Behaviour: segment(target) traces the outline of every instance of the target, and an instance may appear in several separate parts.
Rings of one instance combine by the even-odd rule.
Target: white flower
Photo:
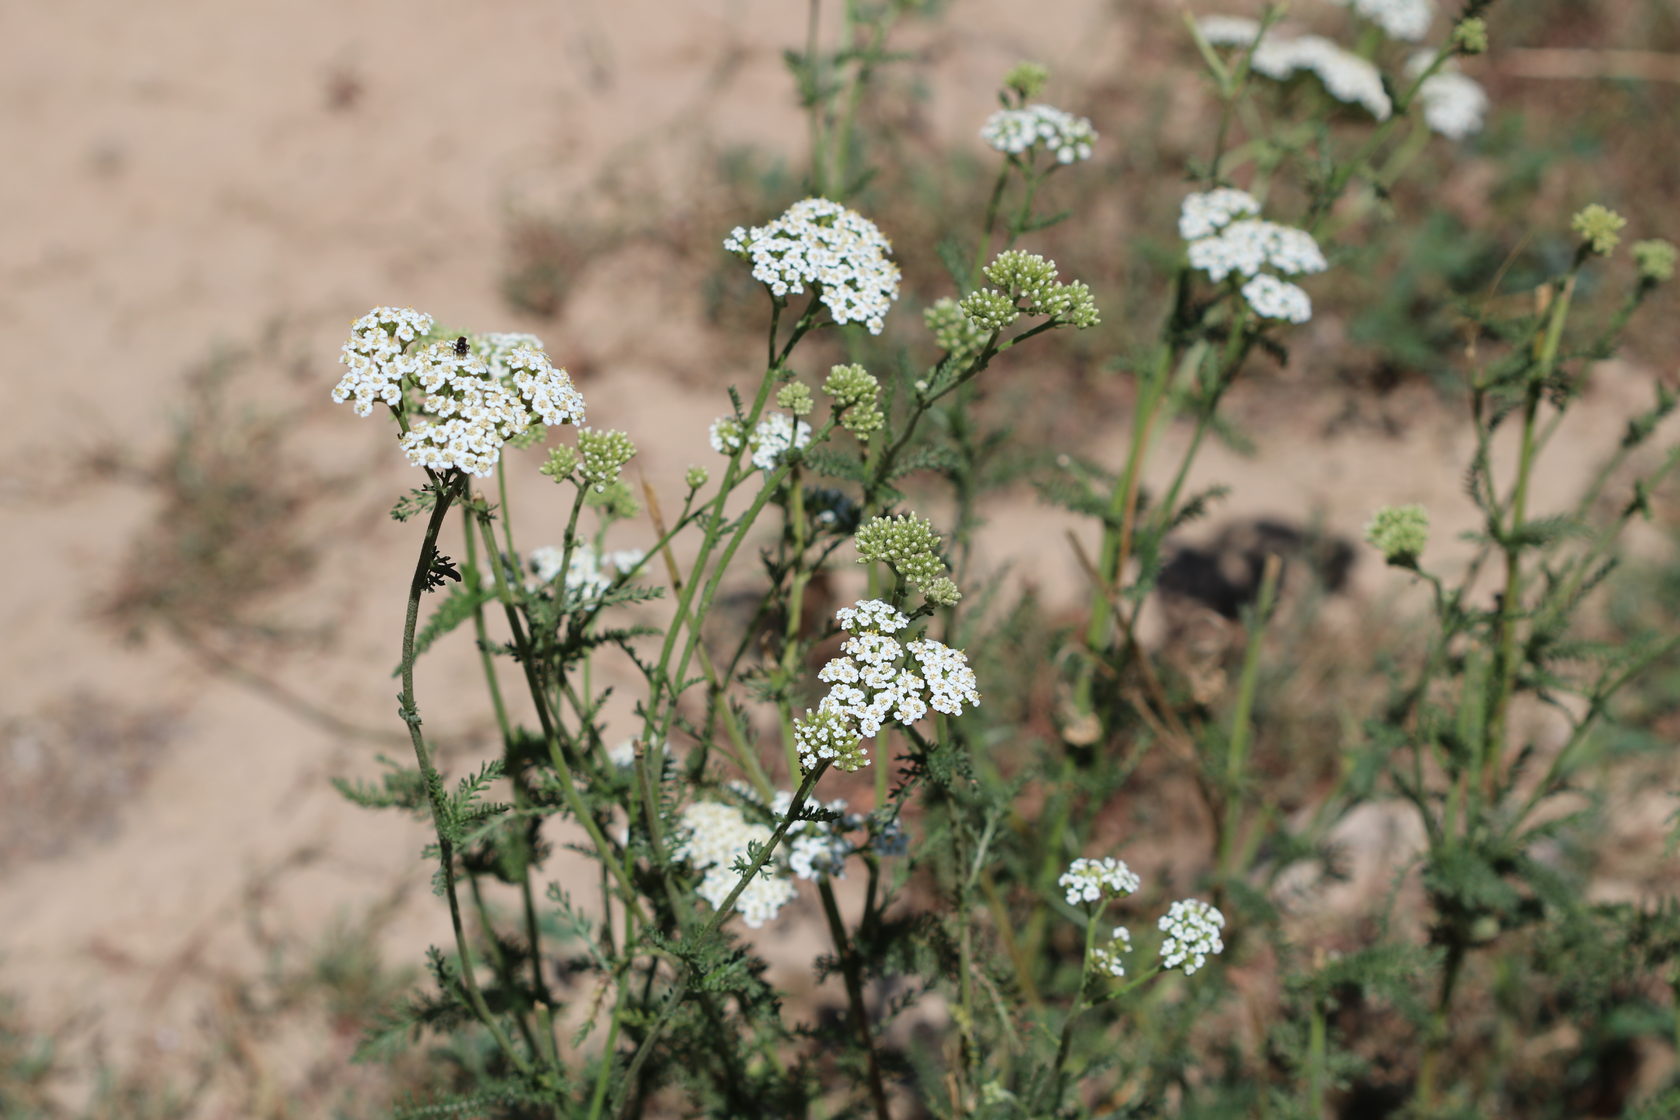
[[[1106,899],[1119,898],[1136,892],[1141,884],[1140,879],[1125,862],[1114,858],[1092,859],[1080,858],[1074,860],[1058,880],[1058,885],[1064,889],[1068,904],[1093,903]]]
[[[750,442],[753,449],[751,459],[754,466],[765,471],[772,471],[780,462],[785,452],[792,447],[803,448],[809,444],[812,431],[808,423],[794,420],[791,416],[780,412],[770,412],[757,426]]]
[[[1460,140],[1482,129],[1490,99],[1481,85],[1455,69],[1442,69],[1423,81],[1417,95],[1426,122],[1433,131],[1454,140]],[[1426,70],[1433,59],[1430,54],[1419,54],[1408,63],[1408,73],[1414,77]]]
[[[415,360],[402,354],[407,344],[429,333],[433,325],[432,317],[410,308],[379,307],[373,309],[352,324],[350,339],[342,347],[340,361],[348,369],[332,392],[332,399],[339,403],[350,401],[355,412],[364,417],[371,414],[375,403],[380,402],[395,407],[402,401],[402,377],[412,374],[416,365]]]
[[[1410,41],[1420,40],[1426,35],[1434,14],[1433,0],[1331,0],[1351,8],[1361,16],[1379,25],[1389,37]]]
[[[564,583],[565,591],[582,605],[597,600],[611,588],[617,575],[633,568],[641,561],[643,553],[633,550],[603,553],[587,542],[578,542],[573,549]],[[532,550],[529,559],[536,587],[546,586],[558,576],[565,558],[564,549],[556,546],[542,546]]]
[[[1117,979],[1126,976],[1124,956],[1132,950],[1132,940],[1129,930],[1125,927],[1118,926],[1113,928],[1113,932],[1107,944],[1095,946],[1091,952],[1092,967]]]
[[[849,813],[845,800],[834,800],[823,807],[834,816],[825,820],[803,819],[792,822],[787,831],[788,848],[787,863],[793,874],[800,879],[814,881],[821,877],[843,878],[845,861],[858,847],[846,838],[845,833],[861,828],[865,822],[861,816]],[[792,804],[792,792],[778,791],[769,809],[778,818],[786,816]]]
[[[766,285],[777,299],[805,292],[807,285],[820,289],[820,298],[836,323],[862,322],[873,335],[882,332],[884,316],[897,296],[901,271],[888,258],[892,246],[872,222],[835,202],[820,198],[806,198],[764,227],[734,228],[723,247],[751,262],[754,277]]]
[[[1295,39],[1266,38],[1252,52],[1250,64],[1253,71],[1282,82],[1301,71],[1314,73],[1332,96],[1344,102],[1364,106],[1377,120],[1385,120],[1392,114],[1392,103],[1383,87],[1381,75],[1373,64],[1320,36],[1310,35]]]
[[[681,814],[682,831],[678,835],[673,854],[704,874],[696,892],[716,909],[740,883],[740,874],[733,869],[738,859],[751,864],[747,854],[750,844],[767,845],[774,831],[765,825],[748,823],[738,808],[714,802],[697,802],[686,807]],[[758,928],[770,921],[795,894],[794,883],[783,875],[777,860],[773,858],[764,862],[736,900],[735,907],[749,927]]]
[[[836,620],[845,631],[854,634],[879,633],[890,634],[899,632],[908,625],[908,618],[884,601],[880,600],[857,601],[854,606],[840,608],[836,613]]]
[[[1299,324],[1310,320],[1312,312],[1310,297],[1301,287],[1268,274],[1260,274],[1247,281],[1242,288],[1243,297],[1254,312],[1264,318],[1281,320]]]
[[[1003,109],[993,113],[981,128],[980,137],[995,150],[1009,154],[1020,155],[1036,145],[1044,147],[1061,165],[1090,159],[1097,135],[1090,120],[1044,104],[1034,104],[1018,109]]]
[[[1223,15],[1211,15],[1197,19],[1197,26],[1203,37],[1211,46],[1250,47],[1260,35],[1261,26],[1258,21],[1243,17]]]
[[[1221,230],[1236,218],[1257,215],[1260,211],[1260,204],[1254,197],[1246,192],[1232,188],[1218,188],[1208,192],[1192,193],[1186,197],[1181,207],[1179,227],[1182,238],[1192,241],[1211,236]]]
[[[1234,271],[1252,277],[1266,266],[1289,275],[1323,271],[1327,263],[1315,240],[1305,231],[1259,219],[1245,219],[1231,223],[1218,233],[1192,242],[1188,254],[1190,265],[1207,273],[1212,280],[1219,282]]]
[[[542,352],[547,348],[536,335],[516,332],[491,332],[468,336],[469,346],[486,364],[492,376],[499,380],[508,380],[512,375],[509,359],[515,350],[526,349]]]
[[[628,769],[636,764],[636,739],[625,739],[607,750],[608,761],[614,766],[620,769]],[[661,763],[656,763],[656,769],[662,764],[667,748],[664,741],[650,746],[649,751],[659,757]]]
[[[1158,928],[1167,934],[1160,947],[1163,969],[1182,967],[1186,975],[1192,974],[1205,965],[1208,956],[1220,954],[1224,947],[1220,933],[1226,923],[1223,914],[1212,905],[1193,898],[1174,902],[1167,913],[1159,919]]]
[[[456,469],[479,477],[492,473],[505,442],[528,429],[538,418],[549,424],[583,421],[584,402],[564,370],[555,368],[541,351],[522,344],[504,352],[506,339],[534,342],[532,336],[484,336],[504,341],[483,344],[476,353],[470,344],[458,351],[456,341],[441,341],[415,352],[407,348],[433,330],[433,318],[410,308],[375,307],[352,326],[352,333],[340,356],[348,371],[331,394],[336,402],[350,401],[357,414],[367,416],[380,401],[409,417],[408,429],[399,440],[411,463],[434,470]],[[493,352],[500,366],[493,371],[483,354]],[[408,394],[422,395],[417,407]]]

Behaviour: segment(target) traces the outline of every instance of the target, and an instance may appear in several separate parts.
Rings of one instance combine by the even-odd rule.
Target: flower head
[[[753,845],[767,845],[774,832],[766,825],[748,822],[738,807],[714,802],[697,802],[684,808],[673,855],[687,862],[703,875],[696,892],[714,908],[721,906],[742,879],[736,863],[751,864],[749,853]],[[781,907],[795,897],[795,886],[774,859],[765,861],[734,902],[749,927],[758,928],[775,918]]]
[[[1192,974],[1205,965],[1208,957],[1223,952],[1224,945],[1220,935],[1225,923],[1223,913],[1211,904],[1193,898],[1174,902],[1167,913],[1158,920],[1158,928],[1167,934],[1160,947],[1162,967],[1168,969],[1181,967],[1186,975]]]
[[[1460,140],[1481,130],[1489,104],[1488,96],[1480,84],[1453,68],[1442,68],[1422,82],[1417,95],[1426,122],[1433,131],[1454,140]],[[1425,71],[1433,61],[1433,55],[1423,53],[1414,57],[1408,65],[1408,72],[1414,76]]]
[[[882,332],[884,315],[898,295],[900,271],[888,258],[892,246],[872,222],[835,202],[820,198],[808,198],[797,203],[765,227],[735,228],[724,242],[724,248],[751,262],[753,275],[779,300],[815,287],[836,324],[862,322],[873,335]]]
[[[1040,146],[1052,154],[1059,165],[1090,159],[1097,135],[1090,120],[1044,104],[1032,104],[1020,109],[1001,109],[991,115],[980,130],[980,137],[995,150],[1011,155],[1020,155]]]
[[[1632,247],[1632,254],[1641,279],[1646,282],[1655,284],[1671,280],[1675,274],[1677,258],[1680,254],[1672,243],[1658,238],[1636,242]]]
[[[1426,34],[1434,14],[1433,0],[1332,0],[1351,8],[1362,17],[1378,25],[1391,38],[1415,41],[1422,39]]]
[[[1268,36],[1257,45],[1250,56],[1251,70],[1278,81],[1286,81],[1298,73],[1313,73],[1332,96],[1341,101],[1362,106],[1378,120],[1386,120],[1392,113],[1392,103],[1383,87],[1381,75],[1372,63],[1321,36],[1311,35],[1293,39],[1282,39]]]
[[[1117,979],[1122,978],[1126,975],[1125,956],[1131,952],[1132,940],[1128,929],[1117,925],[1107,943],[1093,947],[1091,955],[1091,964],[1097,970]]]
[[[1419,504],[1380,508],[1365,527],[1364,538],[1380,550],[1389,564],[1412,568],[1428,542],[1429,518],[1426,510]]]
[[[1570,225],[1591,247],[1593,251],[1601,255],[1609,255],[1620,242],[1620,231],[1626,224],[1626,220],[1615,212],[1594,202],[1575,214]]]
[[[1136,892],[1141,884],[1140,879],[1124,861],[1109,857],[1100,859],[1076,858],[1058,880],[1058,884],[1066,893],[1068,905],[1091,904],[1124,897]]]

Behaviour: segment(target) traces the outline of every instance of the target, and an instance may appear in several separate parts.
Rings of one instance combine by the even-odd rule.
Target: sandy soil
[[[234,4],[175,0],[139,5],[62,0],[0,14],[0,137],[13,162],[0,181],[0,320],[10,367],[0,425],[0,513],[15,592],[0,601],[0,765],[55,842],[0,851],[0,983],[45,1022],[78,1021],[82,1036],[162,1061],[202,1041],[219,978],[261,970],[277,939],[297,946],[393,890],[410,896],[386,934],[395,958],[409,961],[447,928],[425,890],[419,825],[353,809],[326,786],[331,775],[371,776],[379,741],[344,733],[223,673],[163,634],[131,646],[94,607],[127,579],[128,542],[159,514],[158,488],[88,466],[101,455],[147,465],[165,454],[197,368],[217,345],[253,347],[278,323],[280,344],[245,367],[234,409],[287,409],[296,437],[276,469],[322,480],[297,526],[318,557],[308,577],[254,608],[263,619],[329,635],[322,641],[240,643],[239,663],[355,726],[397,731],[390,680],[413,533],[382,514],[412,477],[375,428],[326,402],[345,325],[374,303],[412,304],[448,322],[538,332],[578,377],[596,422],[633,431],[646,478],[671,491],[687,463],[706,461],[705,424],[720,411],[729,350],[702,332],[698,294],[645,243],[595,260],[557,323],[521,319],[497,295],[507,214],[573,197],[618,160],[680,185],[687,131],[802,151],[802,131],[778,53],[803,38],[803,6],[754,0],[674,10],[653,0],[554,4],[357,1]],[[1233,483],[1229,508],[1248,516],[1310,512],[1351,538],[1376,504],[1422,500],[1438,511],[1439,541],[1468,525],[1456,496],[1467,445],[1444,424],[1420,422],[1383,447],[1367,431],[1303,440],[1330,420],[1293,390],[1286,407],[1249,399],[1263,470],[1218,448],[1203,456],[1193,481]],[[998,74],[1019,56],[1045,59],[1074,83],[1137,59],[1141,37],[1163,32],[1164,10],[1113,17],[1104,3],[1070,0],[1057,20],[992,2],[907,37],[940,55],[931,121],[952,138],[971,130]],[[1079,571],[1061,537],[1068,519],[1023,497],[997,512],[984,540],[989,565],[1009,563],[1060,599],[1077,592]],[[1604,447],[1648,394],[1649,369],[1605,367],[1578,428],[1582,447]],[[71,775],[108,770],[111,787],[72,814],[29,782],[52,750],[75,751]],[[430,717],[445,747],[466,758],[487,743],[485,716],[434,702]],[[421,695],[442,696],[473,667],[460,642],[422,667]],[[1538,492],[1567,494],[1579,464],[1553,460]],[[1394,581],[1370,563],[1355,571],[1359,594],[1384,593]],[[550,484],[532,474],[517,482],[516,507]],[[1118,463],[1118,434],[1088,451]],[[311,1068],[301,1059],[275,1074],[283,1081]],[[1104,129],[1104,106],[1081,107]]]

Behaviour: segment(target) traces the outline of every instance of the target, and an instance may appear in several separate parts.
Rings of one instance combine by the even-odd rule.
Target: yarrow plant
[[[1343,0],[1349,40],[1278,33],[1280,12],[1189,20],[1181,50],[1201,61],[1216,123],[1171,177],[1177,227],[1141,232],[1126,301],[1054,239],[1050,195],[1066,181],[1088,195],[1129,159],[1105,150],[1092,121],[1048,105],[1049,69],[1022,62],[1000,83],[998,112],[971,114],[996,177],[986,198],[942,217],[927,256],[869,164],[867,80],[904,57],[885,45],[902,5],[847,7],[843,43],[789,53],[810,122],[810,173],[707,240],[762,314],[764,363],[690,424],[717,456],[698,466],[638,455],[637,417],[603,415],[531,334],[449,331],[416,309],[380,306],[353,323],[334,400],[393,417],[396,446],[422,474],[392,516],[424,522],[406,592],[398,707],[414,757],[344,791],[361,804],[425,816],[452,944],[430,955],[431,990],[393,1013],[368,1050],[399,1053],[430,1031],[463,1090],[415,1107],[414,1116],[871,1115],[1333,1114],[1366,1061],[1336,1010],[1351,991],[1416,1038],[1415,1112],[1439,1110],[1449,1084],[1467,1111],[1506,1114],[1492,1079],[1456,1071],[1451,1043],[1486,951],[1546,929],[1550,914],[1598,921],[1571,896],[1553,849],[1570,826],[1555,799],[1581,790],[1611,698],[1660,651],[1591,644],[1568,629],[1577,604],[1610,577],[1612,540],[1680,459],[1647,469],[1635,456],[1677,402],[1665,387],[1576,510],[1542,511],[1534,465],[1594,359],[1676,265],[1672,245],[1650,238],[1632,245],[1630,296],[1601,333],[1570,325],[1586,276],[1635,224],[1597,205],[1556,223],[1542,261],[1570,263],[1537,290],[1457,299],[1469,345],[1460,384],[1476,439],[1465,488],[1480,515],[1459,582],[1428,567],[1429,516],[1417,505],[1378,509],[1365,535],[1383,559],[1431,592],[1435,629],[1392,657],[1395,686],[1367,720],[1295,717],[1296,690],[1272,686],[1303,638],[1275,556],[1217,568],[1230,599],[1210,606],[1223,642],[1209,673],[1159,648],[1145,613],[1163,588],[1181,596],[1194,553],[1173,536],[1225,494],[1190,484],[1209,436],[1243,439],[1225,404],[1236,382],[1312,335],[1316,355],[1341,333],[1364,266],[1414,202],[1399,182],[1422,150],[1445,162],[1495,108],[1458,64],[1491,44],[1476,0],[1441,34],[1426,3]],[[1328,955],[1295,918],[1336,866],[1337,830],[1361,804],[1400,800],[1424,823],[1415,888],[1428,929],[1336,928]],[[1019,438],[1020,347],[1081,331],[1077,369],[1125,379],[1126,433],[1090,409],[1104,463]],[[1024,480],[1089,524],[1069,537],[1085,603],[1052,617],[980,547],[989,493]],[[415,663],[448,640],[478,660],[484,719],[423,720]],[[433,726],[495,726],[490,757],[438,764]],[[1209,1046],[1201,1037],[1238,1015],[1265,1028],[1241,1046]],[[1565,713],[1561,754],[1523,724],[1531,709]],[[1601,502],[1610,480],[1638,470],[1631,498]],[[1172,815],[1192,821],[1163,844],[1145,833]],[[1227,969],[1258,979],[1234,1002]],[[894,316],[901,295],[922,310],[920,323]],[[886,233],[901,235],[909,292]],[[1513,992],[1475,1011],[1504,1017]]]

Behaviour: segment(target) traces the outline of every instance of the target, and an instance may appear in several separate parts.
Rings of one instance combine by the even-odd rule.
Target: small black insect
[[[454,351],[457,357],[464,357],[468,354],[469,346],[466,336],[460,336],[455,340],[454,347]]]

